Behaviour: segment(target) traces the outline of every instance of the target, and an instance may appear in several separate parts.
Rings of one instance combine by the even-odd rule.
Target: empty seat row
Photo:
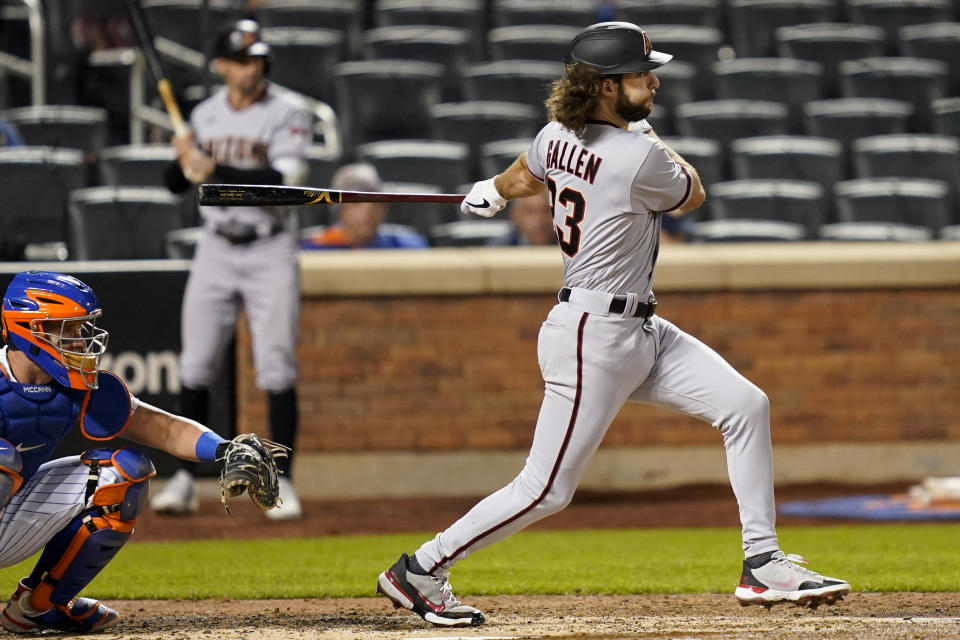
[[[950,209],[949,185],[941,181],[913,178],[867,178],[839,182],[833,186],[834,215],[831,219],[824,216],[824,190],[820,185],[812,182],[790,180],[748,180],[717,183],[710,188],[712,219],[698,221],[693,224],[695,238],[706,241],[757,240],[855,239],[870,240],[929,240],[940,237],[959,222]]]

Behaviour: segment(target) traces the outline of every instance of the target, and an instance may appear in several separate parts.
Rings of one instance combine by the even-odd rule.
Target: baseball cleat
[[[768,607],[781,602],[789,602],[814,609],[823,604],[835,604],[850,592],[850,585],[842,580],[823,576],[799,565],[808,563],[805,559],[795,554],[786,555],[778,550],[744,559],[743,572],[739,585],[734,592],[741,606],[760,605]]]
[[[77,633],[100,632],[116,626],[119,620],[119,613],[94,599],[81,597],[75,598],[65,605],[57,605],[45,611],[34,610],[30,605],[32,590],[26,587],[21,580],[0,616],[0,626],[13,633],[26,634],[35,634],[50,630]]]
[[[196,512],[199,505],[199,500],[195,487],[193,475],[188,470],[180,469],[171,477],[160,491],[150,499],[150,505],[156,513],[166,515],[188,516]]]
[[[396,608],[402,607],[412,610],[428,622],[438,626],[479,626],[486,620],[478,609],[462,604],[452,593],[448,573],[437,575],[423,575],[410,571],[407,554],[402,554],[399,560],[389,569],[379,575],[377,591],[391,600]]]

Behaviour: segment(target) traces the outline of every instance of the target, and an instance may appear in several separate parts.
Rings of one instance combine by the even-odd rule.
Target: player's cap
[[[672,59],[672,55],[653,50],[649,37],[640,27],[628,22],[603,22],[588,27],[575,36],[571,43],[565,60],[566,64],[581,63],[593,69],[602,75],[629,73],[640,73],[656,69]]]
[[[378,192],[382,190],[383,183],[379,174],[374,166],[368,163],[353,163],[342,166],[336,171],[331,179],[331,188],[336,190],[353,191],[365,191]]]
[[[245,19],[237,22],[231,28],[220,35],[217,40],[214,48],[215,56],[219,58],[240,59],[249,56],[260,56],[269,58],[271,51],[270,46],[260,39],[260,26],[255,20]]]

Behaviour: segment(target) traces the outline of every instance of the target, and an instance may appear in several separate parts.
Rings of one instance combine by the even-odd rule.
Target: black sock
[[[415,554],[408,555],[407,565],[410,572],[420,575],[428,575],[427,571],[423,569],[417,560]]]
[[[745,559],[745,563],[752,569],[756,569],[764,565],[769,562],[772,556],[777,550],[772,551],[750,557]]]
[[[268,393],[268,411],[269,417],[270,439],[291,449],[288,453],[289,458],[278,458],[278,467],[289,479],[293,458],[293,452],[298,426],[298,410],[296,389],[292,387],[283,391]]]
[[[209,390],[207,387],[191,388],[181,384],[180,401],[180,415],[205,425],[208,420],[209,406]],[[196,476],[196,463],[180,460],[178,464],[180,469],[187,471]]]

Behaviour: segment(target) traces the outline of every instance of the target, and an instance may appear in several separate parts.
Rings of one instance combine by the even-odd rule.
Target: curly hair
[[[583,132],[587,120],[598,103],[603,79],[605,77],[589,67],[579,63],[567,65],[565,75],[552,83],[550,94],[545,103],[549,117],[579,135]],[[618,76],[606,76],[616,80]]]

